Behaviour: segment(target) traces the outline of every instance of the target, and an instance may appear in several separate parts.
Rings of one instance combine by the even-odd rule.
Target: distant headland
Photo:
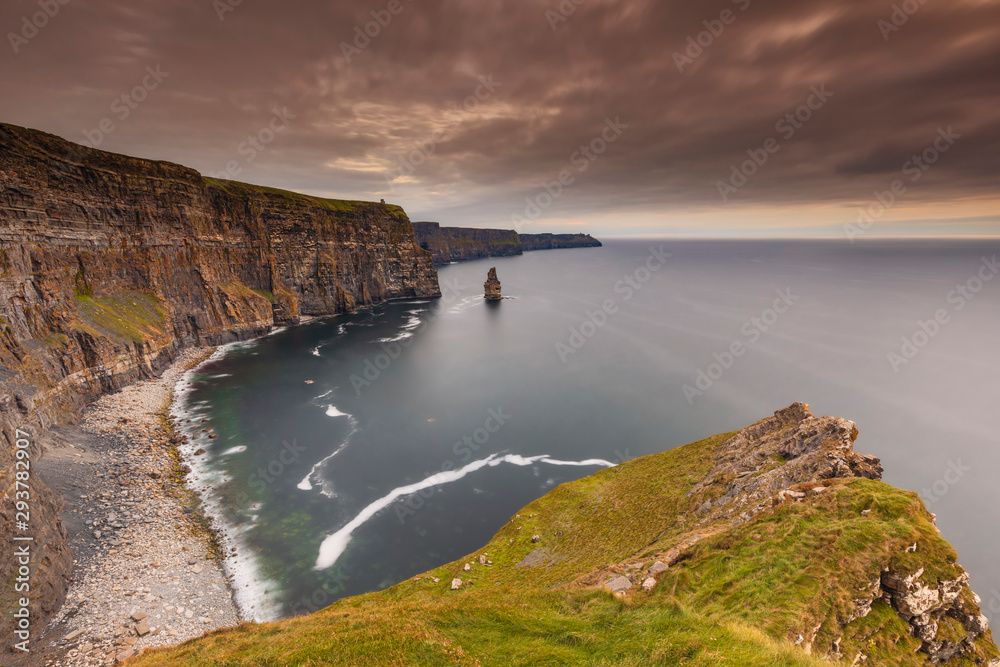
[[[442,227],[437,222],[413,222],[414,233],[419,246],[432,253],[434,264],[439,265],[455,262],[490,257],[516,256],[528,251],[554,249],[592,247],[601,247],[603,243],[588,234],[519,234],[513,230]]]

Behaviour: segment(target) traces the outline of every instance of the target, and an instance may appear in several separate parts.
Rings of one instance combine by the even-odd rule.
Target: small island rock
[[[501,289],[501,284],[497,276],[496,268],[494,267],[489,270],[487,281],[484,285],[486,301],[498,301],[502,300]]]

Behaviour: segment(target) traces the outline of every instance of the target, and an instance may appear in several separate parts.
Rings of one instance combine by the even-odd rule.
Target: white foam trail
[[[600,459],[589,459],[582,461],[566,461],[553,459],[546,457],[540,460],[540,462],[552,465],[565,466],[591,466],[614,467],[616,464]]]
[[[575,462],[552,459],[546,455],[532,457],[510,454],[502,456],[494,454],[485,459],[473,462],[457,470],[437,473],[419,482],[398,488],[367,506],[351,521],[335,533],[325,538],[321,544],[314,570],[323,570],[333,566],[347,548],[354,531],[397,500],[411,495],[425,489],[458,481],[471,473],[486,467],[495,467],[505,463],[521,466],[529,466],[539,462],[554,465],[568,465],[614,467],[615,464],[599,459]]]
[[[231,455],[245,452],[248,448],[245,446],[235,446],[221,453],[221,456]]]
[[[344,439],[335,451],[314,465],[309,472],[297,486],[297,488],[303,491],[310,491],[314,489],[311,479],[317,471],[322,465],[342,452],[348,445],[352,436],[357,432],[358,428],[357,422],[352,415],[341,411],[333,405],[327,405],[325,414],[330,417],[346,417],[350,420],[351,430]],[[322,489],[321,492],[328,497],[334,497],[334,493],[328,489]],[[333,392],[332,390],[317,398],[322,398]]]
[[[320,352],[322,345],[313,348],[311,352],[313,356],[320,357],[322,356]]]
[[[446,312],[449,314],[456,314],[472,306],[483,303],[483,297],[479,295],[475,296],[470,296],[464,298],[451,307]]]
[[[411,316],[406,323],[402,327],[402,332],[396,336],[379,339],[375,342],[386,343],[397,342],[409,338],[413,336],[413,330],[417,329],[422,322],[418,315],[426,310],[421,309],[408,311]]]
[[[374,342],[381,343],[388,343],[397,342],[412,337],[413,333],[405,331],[395,336],[378,339]]]

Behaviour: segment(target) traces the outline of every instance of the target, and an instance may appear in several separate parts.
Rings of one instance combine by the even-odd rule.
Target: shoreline
[[[189,466],[181,451],[187,438],[170,421],[179,381],[218,352],[218,348],[192,348],[180,351],[176,360],[156,378],[144,380],[99,399],[85,409],[77,426],[55,426],[41,439],[45,450],[38,466],[47,482],[66,500],[62,515],[74,554],[74,573],[64,602],[40,635],[28,663],[70,667],[114,664],[149,648],[177,644],[210,631],[239,624],[243,617],[236,603],[231,583],[224,570],[215,528],[205,518],[198,493],[186,484]]]
[[[168,411],[170,427],[178,437],[176,451],[181,467],[181,479],[186,490],[192,497],[203,517],[205,527],[217,548],[219,563],[230,585],[234,607],[243,620],[259,623],[275,621],[281,619],[281,610],[268,596],[270,591],[279,585],[268,579],[259,569],[258,563],[242,537],[248,526],[228,520],[216,490],[229,480],[224,475],[206,465],[206,450],[216,436],[208,415],[196,404],[181,405],[183,399],[190,391],[193,376],[201,372],[202,368],[225,357],[229,350],[253,344],[258,340],[284,331],[286,327],[278,327],[258,338],[219,346],[195,364],[189,366],[182,372],[175,383]]]

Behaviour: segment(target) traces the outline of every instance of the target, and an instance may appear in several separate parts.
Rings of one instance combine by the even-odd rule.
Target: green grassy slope
[[[707,492],[687,494],[711,470],[718,448],[730,435],[722,435],[667,452],[635,460],[559,488],[523,509],[479,552],[383,591],[341,601],[317,614],[267,625],[248,624],[215,633],[173,648],[144,652],[134,665],[564,665],[791,665],[850,664],[858,653],[865,653],[869,665],[928,665],[906,623],[890,605],[877,599],[866,616],[855,619],[859,601],[884,570],[911,573],[924,568],[920,580],[931,585],[962,576],[955,553],[939,535],[918,496],[876,481],[856,478],[825,480],[823,493],[808,493],[815,483],[796,486],[807,495],[799,502],[778,502],[746,522],[700,520],[697,511]],[[643,571],[656,561],[671,563],[649,592],[636,585],[625,595],[614,595],[600,586],[613,574]],[[968,651],[947,664],[984,664],[999,655],[988,632]],[[961,625],[944,616],[940,637],[948,636],[950,621],[958,641]],[[453,577],[464,580],[460,590],[450,589]]]

